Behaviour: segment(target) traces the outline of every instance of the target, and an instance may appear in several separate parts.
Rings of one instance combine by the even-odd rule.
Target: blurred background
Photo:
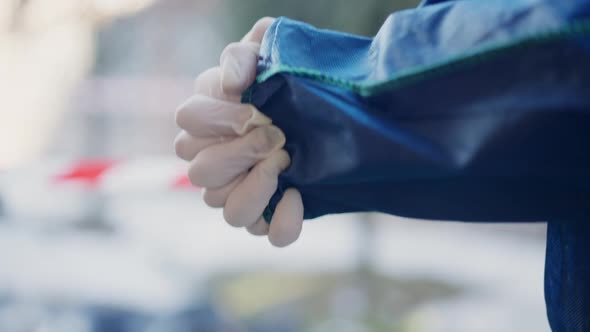
[[[548,331],[543,300],[544,224],[474,224],[409,220],[375,214],[332,216],[306,222],[301,240],[286,249],[275,249],[266,241],[225,225],[219,210],[207,209],[184,175],[186,165],[173,157],[174,108],[191,94],[193,78],[203,70],[216,64],[224,45],[241,37],[260,16],[287,16],[323,27],[372,36],[390,12],[416,6],[413,0],[322,1],[228,0],[1,0],[0,5],[0,331],[118,332],[201,331],[415,331]]]

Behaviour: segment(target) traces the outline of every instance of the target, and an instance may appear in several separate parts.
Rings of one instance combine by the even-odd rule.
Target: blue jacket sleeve
[[[244,102],[251,102],[272,118],[287,135],[287,148],[293,163],[279,178],[279,187],[269,204],[265,216],[268,220],[283,192],[291,186],[302,192],[306,218],[341,212],[376,211],[416,218],[474,221],[540,221],[552,219],[576,219],[590,214],[590,1],[511,0],[458,1],[428,4],[391,15],[373,39],[317,29],[282,17],[267,31],[262,46],[257,81],[244,96]]]

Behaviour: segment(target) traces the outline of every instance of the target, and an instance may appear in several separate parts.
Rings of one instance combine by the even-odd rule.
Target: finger
[[[282,198],[277,205],[270,225],[268,237],[271,244],[277,247],[284,247],[296,241],[300,235],[302,229],[304,210],[300,192],[292,187],[284,193]]]
[[[228,184],[219,188],[205,188],[203,191],[203,199],[206,204],[211,207],[217,208],[224,207],[226,203],[228,197],[238,184],[240,184],[246,176],[245,172],[241,174]]]
[[[242,38],[241,42],[250,42],[261,43],[264,35],[270,26],[274,23],[276,19],[272,17],[265,17],[258,20],[254,25],[250,31]]]
[[[222,136],[216,137],[201,137],[197,138],[192,136],[186,132],[182,130],[176,137],[174,143],[175,152],[178,157],[186,161],[190,161],[202,150],[211,145],[222,142],[230,138],[226,138]]]
[[[248,42],[242,43],[234,43],[230,44],[225,48],[220,57],[221,71],[221,86],[223,93],[228,95],[239,96],[254,82],[256,75],[256,69],[258,60],[259,44]]]
[[[236,103],[240,102],[240,96],[236,95],[228,95],[223,92],[221,84],[221,76],[222,72],[220,66],[209,69],[199,75],[195,80],[195,93],[207,96],[216,99],[234,102]]]
[[[223,186],[227,184],[241,173],[248,170],[259,161],[268,157],[275,151],[281,149],[285,142],[285,136],[276,126],[264,126],[255,129],[246,135],[225,143],[216,144],[205,149],[198,154],[192,161],[189,167],[189,178],[194,185],[207,188],[215,188]]]
[[[256,236],[260,236],[267,235],[269,231],[269,225],[261,216],[256,223],[246,228],[249,233]]]
[[[231,225],[237,227],[247,227],[253,225],[261,217],[263,212],[277,188],[278,176],[290,163],[290,158],[285,150],[277,150],[266,159],[256,164],[241,183],[232,191],[228,198],[223,212],[225,220]]]
[[[178,126],[186,131],[194,137],[211,137],[243,135],[256,126],[271,124],[271,120],[251,105],[228,102],[215,99],[201,95],[194,95],[178,108],[176,112],[176,122]]]

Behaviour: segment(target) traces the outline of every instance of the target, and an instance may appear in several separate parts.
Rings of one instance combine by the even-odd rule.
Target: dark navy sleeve
[[[286,149],[292,158],[291,166],[279,177],[279,187],[265,213],[268,220],[282,194],[288,187],[295,187],[302,193],[306,219],[334,213],[376,211],[408,217],[443,220],[482,221],[534,221],[579,219],[590,215],[590,1],[506,0],[473,1],[461,0],[426,5],[392,14],[373,39],[323,30],[285,18],[279,18],[267,32],[262,46],[257,81],[243,98],[259,108],[287,135]]]

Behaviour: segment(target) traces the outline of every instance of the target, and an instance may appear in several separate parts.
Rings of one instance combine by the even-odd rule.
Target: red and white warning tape
[[[25,186],[33,184],[37,186],[47,186],[54,190],[73,186],[85,190],[103,191],[113,193],[183,190],[193,190],[198,189],[192,186],[186,174],[186,163],[171,157],[147,158],[128,160],[100,159],[87,159],[63,161],[49,161],[22,168],[11,170],[6,170],[0,174],[0,182],[4,186]]]
[[[149,196],[162,197],[152,202],[167,204],[175,201],[161,200],[171,194],[188,193],[195,196],[190,202],[197,202],[199,197],[186,175],[187,163],[173,157],[152,157],[126,160],[104,159],[56,160],[55,159],[32,163],[25,167],[3,170],[0,174],[0,218],[7,216],[16,220],[53,220],[59,223],[77,220],[90,213],[106,199],[133,199]],[[177,201],[176,195],[169,196]]]

